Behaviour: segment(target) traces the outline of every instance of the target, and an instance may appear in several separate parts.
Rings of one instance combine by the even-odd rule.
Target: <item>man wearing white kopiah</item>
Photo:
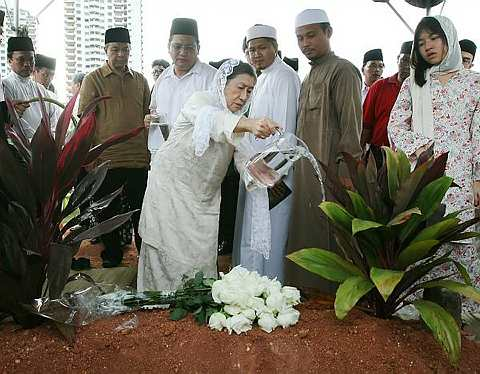
[[[3,82],[5,97],[13,101],[15,105],[15,109],[20,118],[20,122],[28,139],[31,140],[42,119],[41,104],[38,102],[28,103],[28,100],[38,96],[38,91],[44,97],[51,97],[48,91],[41,85],[35,82],[31,77],[35,63],[35,56],[32,42],[29,37],[12,37],[8,39],[7,54],[7,58],[11,71],[5,78]],[[59,116],[59,112],[51,103],[46,103],[46,108],[52,129],[54,130]]]
[[[172,22],[168,47],[173,64],[166,68],[157,80],[152,91],[150,110],[151,114],[161,115],[171,129],[188,98],[195,92],[207,90],[213,81],[216,69],[207,64],[201,62],[198,57],[200,47],[197,23],[194,19],[184,18],[176,18]],[[160,127],[152,126],[149,130],[148,146],[152,156],[164,141]],[[150,123],[150,115],[146,116],[146,122]]]
[[[283,271],[291,203],[291,196],[285,199],[269,211],[268,205],[261,202],[268,201],[267,189],[258,189],[250,192],[246,191],[245,184],[241,182],[239,190],[233,257],[234,264],[240,264],[251,271],[255,270],[260,274],[283,281]],[[252,101],[249,117],[257,119],[271,118],[282,127],[280,131],[295,134],[298,99],[300,91],[300,80],[297,73],[278,56],[278,49],[276,28],[266,25],[255,25],[247,30],[246,40],[249,59],[257,71],[261,71]],[[246,146],[252,154],[259,153],[268,148],[278,137],[279,133],[266,139],[259,139],[250,134],[245,137]],[[269,225],[271,229],[271,240],[269,253],[261,253],[255,250],[254,240],[258,230],[268,229]],[[288,188],[292,188],[293,176],[291,172],[284,180]],[[277,185],[272,188],[273,192],[281,187]]]

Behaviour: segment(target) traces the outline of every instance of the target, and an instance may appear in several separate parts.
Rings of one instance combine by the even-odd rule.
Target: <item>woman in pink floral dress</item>
[[[450,188],[444,200],[448,212],[467,209],[458,216],[463,220],[473,218],[475,214],[474,207],[478,207],[480,194],[480,74],[463,68],[460,49],[455,27],[448,18],[441,16],[423,18],[416,29],[412,56],[412,72],[410,78],[405,80],[391,114],[388,129],[391,142],[395,147],[403,150],[414,163],[420,153],[434,143],[435,156],[449,152],[446,174],[454,178],[455,182],[461,188]],[[466,267],[476,288],[480,286],[480,260],[475,242],[471,240],[465,243],[452,245],[454,258]],[[463,310],[478,311],[478,305],[467,301],[463,306]]]

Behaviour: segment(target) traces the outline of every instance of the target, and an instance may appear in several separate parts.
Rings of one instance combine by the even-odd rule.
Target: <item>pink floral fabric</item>
[[[473,201],[473,180],[480,180],[480,73],[462,69],[443,84],[439,81],[437,76],[432,75],[431,90],[433,113],[433,139],[429,139],[421,134],[413,132],[411,125],[412,109],[412,102],[410,92],[410,79],[405,80],[390,116],[388,131],[392,146],[403,150],[409,157],[414,154],[416,150],[433,141],[435,156],[449,152],[446,174],[452,177],[459,188],[451,188],[447,193],[443,201],[446,205],[447,213],[463,209],[467,209],[458,216],[463,220],[474,218],[475,213]],[[478,252],[478,245],[476,241],[470,241],[460,244],[451,244],[446,249],[454,249],[452,256],[466,267],[476,288],[480,286],[480,258]],[[464,304],[464,309],[480,311],[478,305],[468,302]],[[438,271],[433,277],[444,275],[449,269],[445,268]]]

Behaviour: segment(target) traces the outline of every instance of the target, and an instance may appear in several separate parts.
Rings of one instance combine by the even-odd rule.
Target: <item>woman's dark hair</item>
[[[433,17],[424,17],[417,26],[414,35],[413,50],[412,54],[411,63],[415,70],[415,83],[421,87],[426,83],[425,74],[426,70],[433,65],[424,60],[420,53],[419,48],[419,42],[420,34],[424,31],[431,34],[436,34],[440,36],[444,43],[448,46],[447,38],[438,20]]]
[[[252,66],[247,63],[240,61],[239,65],[238,65],[233,68],[233,72],[227,77],[227,82],[232,79],[239,75],[243,74],[247,74],[255,78],[257,77],[255,72]]]

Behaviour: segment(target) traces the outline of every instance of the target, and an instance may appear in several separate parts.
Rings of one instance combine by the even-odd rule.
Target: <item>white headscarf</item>
[[[196,117],[192,137],[196,156],[201,157],[205,152],[209,145],[211,128],[212,130],[214,124],[215,114],[220,111],[227,111],[231,113],[227,105],[225,94],[225,88],[228,82],[228,78],[233,72],[234,68],[240,64],[240,61],[236,59],[228,59],[220,66],[215,75],[212,83],[209,89],[209,93],[215,98],[215,105],[210,105],[202,107]],[[253,94],[252,94],[242,108],[233,114],[241,115],[245,114],[249,108]]]
[[[433,112],[431,90],[431,74],[445,75],[463,69],[461,53],[456,29],[451,20],[447,17],[438,15],[433,17],[438,21],[447,38],[448,50],[447,54],[440,64],[433,66],[426,70],[425,75],[426,83],[421,87],[415,83],[415,73],[413,68],[410,75],[410,87],[412,99],[412,125],[413,131],[421,134],[429,138],[433,139]]]

